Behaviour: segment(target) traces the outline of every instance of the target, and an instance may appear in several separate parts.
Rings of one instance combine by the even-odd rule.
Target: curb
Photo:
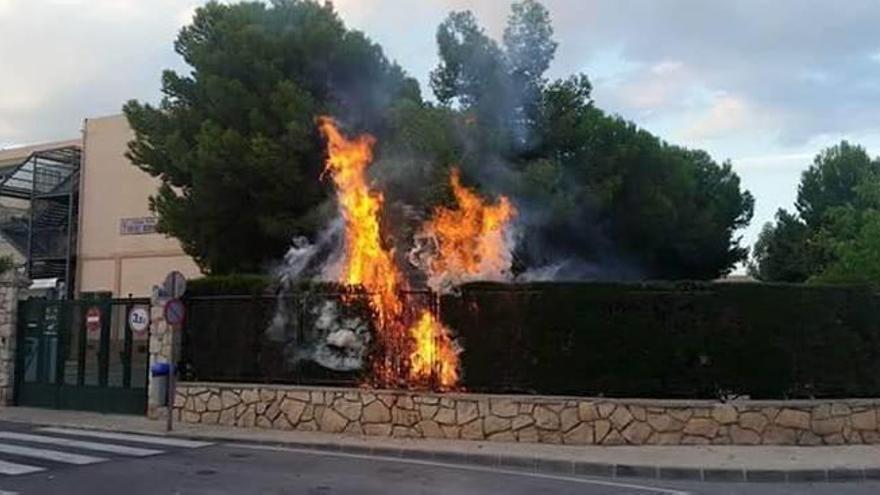
[[[736,483],[784,483],[853,482],[880,481],[880,467],[872,468],[782,469],[713,468],[599,463],[534,456],[522,456],[480,453],[463,453],[445,450],[431,450],[403,447],[392,447],[299,441],[255,440],[208,434],[147,431],[122,427],[110,431],[165,436],[221,443],[244,443],[256,445],[370,456],[393,459],[410,459],[452,464],[502,468],[545,474],[562,474],[614,479],[646,479],[666,481],[717,482]],[[41,426],[59,426],[89,430],[109,431],[99,426],[56,422],[17,421],[4,419],[6,421],[25,423]]]
[[[230,439],[222,436],[182,434],[172,433],[168,436],[227,443],[244,443],[256,445],[370,456],[394,459],[411,459],[453,464],[503,468],[545,474],[561,474],[616,479],[646,479],[666,481],[724,482],[731,483],[796,483],[880,481],[880,468],[842,468],[781,470],[765,469],[709,468],[597,463],[568,460],[555,458],[469,453],[411,448],[380,447],[334,443]]]

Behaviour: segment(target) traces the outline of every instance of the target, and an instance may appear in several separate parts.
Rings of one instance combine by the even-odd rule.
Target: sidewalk
[[[631,477],[715,481],[774,481],[779,482],[857,480],[880,480],[880,446],[824,446],[818,447],[744,446],[573,446],[444,440],[414,440],[304,432],[237,428],[196,424],[176,423],[172,435],[190,438],[281,445],[289,447],[455,463],[463,463],[607,477]],[[165,435],[165,421],[150,420],[145,417],[18,407],[0,408],[0,421]]]

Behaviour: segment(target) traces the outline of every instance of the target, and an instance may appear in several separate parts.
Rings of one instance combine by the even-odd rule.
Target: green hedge
[[[459,294],[443,297],[442,319],[457,331],[464,348],[462,359],[465,387],[472,390],[639,397],[706,398],[741,396],[757,398],[852,397],[880,396],[880,296],[866,288],[754,284],[613,284],[549,283],[512,285],[481,283],[462,287]]]

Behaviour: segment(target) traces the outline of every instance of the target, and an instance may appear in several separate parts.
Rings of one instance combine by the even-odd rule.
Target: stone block
[[[428,420],[423,420],[416,424],[416,428],[420,433],[423,438],[444,438],[445,436],[439,424],[434,421]]]
[[[286,398],[281,401],[280,408],[283,413],[291,424],[295,424],[299,422],[305,409],[306,404],[302,402],[288,398]]]
[[[560,420],[558,414],[549,408],[542,405],[535,408],[533,415],[537,426],[540,428],[550,430],[558,430],[560,427]]]
[[[483,419],[483,427],[486,435],[490,435],[498,432],[510,430],[512,422],[510,418],[502,418],[491,415]]]
[[[318,424],[320,431],[332,433],[338,433],[343,431],[348,424],[348,420],[332,408],[326,408],[320,416],[318,420]]]
[[[341,400],[336,400],[332,407],[342,416],[351,421],[355,421],[360,419],[363,406],[359,401],[355,402],[343,399]]]
[[[214,395],[212,394],[208,400],[206,405],[208,411],[216,412],[222,410],[223,408],[222,402],[219,395]]]
[[[838,433],[827,435],[828,436],[823,436],[823,442],[827,445],[841,445],[845,444],[845,440],[842,434]]]
[[[516,442],[517,440],[515,434],[511,431],[503,431],[488,435],[487,440],[495,442]]]
[[[872,431],[877,430],[878,425],[876,412],[872,410],[868,410],[860,413],[854,413],[851,417],[851,422],[853,429],[860,430]]]
[[[559,431],[555,431],[545,430],[538,429],[538,443],[557,444],[562,444],[562,435]]]
[[[395,406],[404,410],[415,410],[415,405],[411,396],[407,395],[398,395]]]
[[[364,433],[361,424],[354,421],[350,421],[343,431],[343,434],[350,435],[363,435]]]
[[[761,436],[755,431],[751,429],[747,429],[738,425],[732,425],[729,432],[731,440],[734,445],[757,445],[761,443]]]
[[[311,398],[309,392],[304,390],[290,390],[285,393],[287,398],[303,402],[310,402]]]
[[[563,432],[567,432],[575,426],[580,422],[578,411],[578,409],[574,407],[569,407],[562,410],[560,414],[560,418],[561,426]]]
[[[311,420],[309,421],[305,421],[297,424],[296,429],[298,431],[313,432],[318,431],[318,426],[316,421]]]
[[[779,412],[775,419],[775,423],[780,426],[802,430],[806,430],[810,429],[810,414],[804,411],[787,408]]]
[[[647,412],[644,407],[631,405],[628,408],[629,411],[635,419],[636,421],[640,421],[644,422],[647,418]]]
[[[582,401],[578,403],[578,415],[580,420],[588,422],[599,418],[598,408],[591,402]]]
[[[419,403],[418,408],[421,419],[426,420],[433,419],[439,409],[438,405],[427,404]]]
[[[387,423],[391,422],[391,413],[388,407],[381,401],[374,401],[363,408],[362,415],[362,423]]]
[[[243,389],[240,394],[241,400],[246,404],[254,404],[258,402],[259,396],[257,390],[253,389]]]
[[[815,420],[811,421],[811,430],[816,434],[823,437],[828,435],[840,433],[842,430],[845,423],[845,418],[841,417],[834,417],[822,420]]]
[[[519,408],[517,403],[509,399],[505,399],[501,400],[490,400],[490,412],[496,416],[506,418],[513,418],[518,414]]]
[[[628,443],[636,445],[640,445],[645,443],[651,435],[652,431],[651,427],[647,423],[639,421],[633,421],[622,431],[621,435],[625,438]]]
[[[512,429],[519,430],[528,426],[534,424],[534,420],[530,415],[522,414],[515,417],[512,421]]]
[[[419,421],[419,415],[418,411],[401,409],[395,406],[391,411],[392,421],[393,425],[397,426],[412,427]]]
[[[528,426],[516,432],[517,440],[524,443],[537,443],[539,439],[538,436],[538,431],[536,427],[532,426]]]
[[[599,417],[604,419],[609,417],[613,413],[616,408],[616,404],[610,403],[600,403],[598,406]]]
[[[610,417],[611,422],[617,429],[621,430],[627,426],[634,418],[627,408],[623,406],[619,406]]]
[[[831,417],[831,404],[821,404],[814,407],[812,411],[812,420],[818,420],[827,419]]]
[[[456,425],[456,414],[455,409],[451,408],[441,407],[435,415],[433,419],[439,423],[443,425]]]
[[[595,443],[601,443],[611,430],[612,428],[610,421],[606,420],[596,420],[594,423],[594,433]]]
[[[410,427],[402,426],[393,426],[391,436],[395,438],[420,438],[420,434],[414,429]]]
[[[804,431],[799,434],[798,440],[798,445],[814,446],[822,444],[822,438],[809,431]]]
[[[612,430],[605,435],[601,442],[602,445],[625,445],[625,440],[616,430]]]
[[[673,432],[680,431],[684,428],[684,423],[674,418],[668,414],[649,414],[647,418],[648,423],[656,432]]]
[[[460,427],[452,425],[441,425],[442,430],[445,438],[450,439],[458,439],[460,434]]]
[[[792,428],[788,428],[775,425],[769,425],[764,431],[762,435],[762,443],[766,445],[795,445],[797,442],[797,431]]]
[[[831,406],[831,416],[835,417],[842,416],[849,416],[852,412],[851,408],[849,405],[841,403],[833,403]]]
[[[314,405],[321,405],[325,404],[325,395],[323,391],[310,391],[310,402]]]
[[[484,439],[482,420],[475,418],[472,421],[461,426],[460,433],[460,438],[471,440],[480,440]]]
[[[736,408],[728,404],[727,404],[717,406],[712,409],[711,417],[721,425],[726,425],[736,423],[738,419]]]
[[[667,413],[673,418],[683,423],[687,422],[693,415],[693,411],[689,409],[685,408],[670,408]]]
[[[593,426],[587,423],[580,423],[579,425],[568,431],[563,435],[563,443],[568,444],[583,445],[594,444],[594,435]]]
[[[270,402],[276,400],[276,390],[272,389],[260,389],[259,394],[260,401],[265,402]]]
[[[690,419],[685,425],[683,431],[686,435],[693,436],[698,436],[707,438],[711,438],[715,437],[719,430],[719,426],[717,422],[708,418],[695,418]]]
[[[762,432],[769,422],[769,420],[761,413],[751,411],[753,412],[744,412],[740,414],[739,421],[739,425],[743,428],[751,430],[760,433]]]
[[[457,421],[459,425],[467,424],[478,418],[478,407],[477,402],[465,400],[460,400],[456,402]]]

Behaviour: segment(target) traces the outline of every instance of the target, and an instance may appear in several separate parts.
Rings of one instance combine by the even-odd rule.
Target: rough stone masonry
[[[194,423],[407,438],[436,438],[585,445],[811,445],[880,444],[880,400],[794,401],[745,401],[730,403],[707,401],[589,399],[568,397],[508,396],[310,387],[203,383],[181,383],[177,390],[174,412],[179,421]]]

